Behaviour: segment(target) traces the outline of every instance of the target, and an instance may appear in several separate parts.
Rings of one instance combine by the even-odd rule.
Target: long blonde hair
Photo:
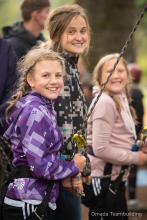
[[[95,67],[93,73],[93,83],[96,87],[97,86],[101,88],[102,72],[104,64],[108,61],[113,59],[117,59],[120,55],[119,53],[113,53],[115,54],[110,54],[106,55],[99,60],[99,61]],[[114,94],[109,93],[109,94],[113,99],[116,105],[116,107],[120,113],[121,108],[121,104],[119,100],[114,96],[112,95]],[[128,99],[130,105],[131,102],[130,91],[129,92],[130,89],[128,84],[125,89],[126,95]],[[126,61],[122,56],[121,59],[123,63],[128,76],[128,80],[129,78],[129,71],[127,67],[127,63]],[[134,114],[134,113],[131,114],[135,115]],[[132,112],[132,108],[131,111]]]
[[[64,61],[57,53],[47,49],[41,48],[35,48],[31,50],[20,60],[20,61],[18,64],[18,71],[20,75],[18,85],[16,91],[13,96],[12,96],[8,102],[8,105],[6,109],[6,116],[10,116],[9,115],[13,109],[16,104],[16,103],[27,91],[31,90],[31,89],[27,81],[27,77],[29,74],[33,74],[34,70],[35,67],[38,62],[45,60],[49,60],[53,61],[57,60],[61,65],[63,70],[63,72],[65,72],[65,68]]]
[[[77,4],[73,4],[75,5],[67,5],[59,7],[51,12],[50,11],[49,17],[47,23],[47,27],[51,41],[52,41],[52,49],[59,52],[63,49],[61,48],[60,47],[60,42],[61,36],[71,21],[75,16],[79,16],[83,17],[86,23],[89,37],[89,41],[90,43],[90,28],[88,18],[86,12],[86,10]],[[89,47],[89,42],[88,44],[88,45],[85,52],[88,52]]]

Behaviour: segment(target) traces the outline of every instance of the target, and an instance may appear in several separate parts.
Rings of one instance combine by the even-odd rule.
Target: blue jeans
[[[55,214],[55,220],[73,220],[81,220],[81,198],[74,195],[63,188],[62,189],[59,195],[59,199],[57,201],[57,208]]]

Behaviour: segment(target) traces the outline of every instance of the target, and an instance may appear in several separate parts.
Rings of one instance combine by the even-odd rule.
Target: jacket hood
[[[31,42],[35,42],[33,41],[37,42],[35,41],[38,40],[44,41],[44,38],[42,34],[40,34],[38,38],[36,38],[28,31],[23,27],[23,22],[17,22],[12,25],[14,26],[7,26],[3,27],[2,32],[3,30],[3,36],[6,38],[12,38],[14,37],[24,39],[25,41],[27,40]]]

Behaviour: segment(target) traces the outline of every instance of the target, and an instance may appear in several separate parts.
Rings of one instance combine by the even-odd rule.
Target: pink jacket
[[[88,121],[87,130],[87,143],[92,146],[94,153],[96,157],[89,155],[91,163],[92,169],[92,176],[103,176],[104,167],[107,161],[113,164],[112,173],[112,180],[114,180],[118,175],[120,171],[122,165],[126,165],[137,164],[138,159],[137,157],[137,153],[131,151],[131,147],[135,140],[135,128],[134,123],[129,110],[128,103],[125,95],[120,96],[122,104],[121,113],[118,112],[116,105],[114,101],[110,96],[105,93],[103,93],[96,105]],[[124,180],[126,180],[129,172],[128,170],[124,176]],[[95,97],[91,105],[92,105],[96,97]]]

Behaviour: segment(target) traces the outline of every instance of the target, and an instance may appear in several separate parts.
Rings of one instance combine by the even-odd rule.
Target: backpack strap
[[[52,180],[50,181],[49,182],[46,194],[44,198],[43,199],[42,203],[38,205],[32,214],[35,214],[40,220],[44,218],[44,214],[45,210],[48,206],[48,202],[49,196],[53,187],[55,181]]]
[[[104,176],[107,175],[111,175],[112,171],[112,164],[110,163],[106,163],[104,169]],[[91,155],[92,156],[96,157],[93,151],[93,149],[91,145],[87,145],[87,153]],[[111,179],[111,177],[109,178],[108,176],[108,179]]]
[[[118,177],[113,181],[111,181],[111,183],[109,185],[109,190],[112,194],[116,195],[121,182],[122,182],[122,179],[125,172],[128,167],[129,166],[125,165],[121,167],[121,170]]]
[[[105,181],[110,182],[109,187],[109,191],[113,193],[115,195],[117,192],[121,182],[122,182],[122,179],[126,169],[128,169],[128,166],[126,165],[122,166],[121,169],[121,170],[118,177],[117,177],[115,181],[111,181],[112,165],[111,163],[106,163],[105,167],[104,168],[104,177],[105,175],[109,175],[111,176],[106,178],[107,180]],[[91,145],[88,145],[87,148],[87,153],[95,157],[96,157],[94,153]]]
[[[15,180],[13,179],[24,178],[34,178],[33,174],[29,167],[25,165],[19,165],[21,166],[17,166],[12,168],[12,172],[11,172],[9,177],[7,178],[11,181]]]
[[[88,154],[90,154],[92,156],[96,157],[93,151],[93,149],[91,145],[87,145],[86,149]]]

